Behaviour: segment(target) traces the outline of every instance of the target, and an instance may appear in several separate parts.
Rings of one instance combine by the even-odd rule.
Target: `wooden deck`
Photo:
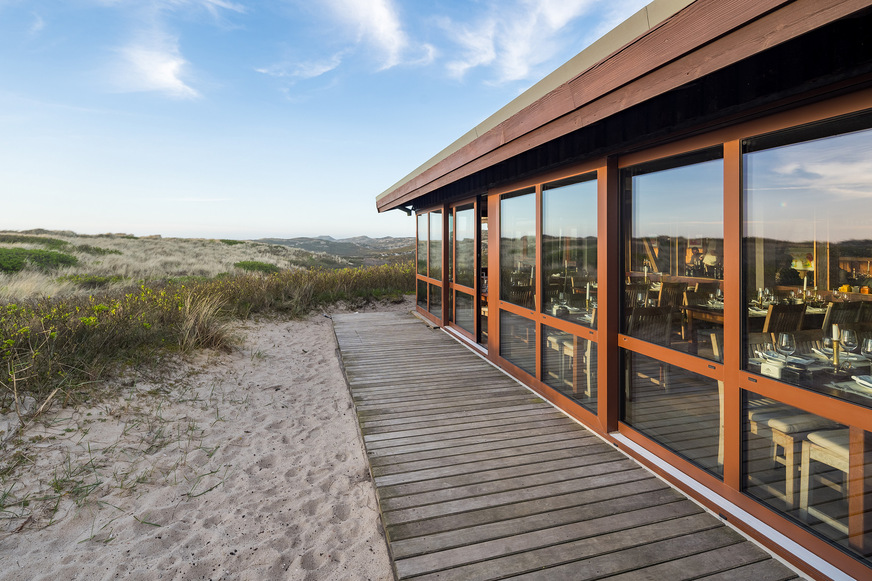
[[[688,579],[777,581],[798,578],[794,572],[700,507],[439,330],[432,329],[409,313],[334,314],[334,327],[368,455],[396,577],[415,580],[566,579]]]

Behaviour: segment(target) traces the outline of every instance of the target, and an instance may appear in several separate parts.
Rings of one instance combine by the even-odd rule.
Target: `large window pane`
[[[417,280],[417,287],[416,294],[417,306],[421,308],[426,310],[428,306],[427,293],[427,288],[428,286],[426,282],[422,280]]]
[[[872,281],[872,175],[869,171],[869,161],[872,157],[872,129],[861,130],[822,138],[820,133],[855,129],[859,118],[746,141],[743,159],[745,180],[744,275],[746,297],[746,352],[748,370],[866,405],[872,405],[872,391],[859,386],[851,377],[870,375],[870,360],[861,353],[867,338],[867,354],[872,355],[872,295],[868,294]],[[824,339],[836,337],[835,347]]]
[[[442,291],[441,287],[431,284],[429,286],[429,312],[438,318],[442,318],[442,305],[441,296]]]
[[[536,225],[535,193],[529,190],[521,193],[504,196],[500,202],[500,299],[530,309],[535,309]]]
[[[462,206],[456,210],[455,239],[455,254],[456,272],[455,279],[456,283],[470,288],[474,288],[475,276],[475,241],[476,219],[474,205]]]
[[[429,257],[430,255],[429,272],[429,277],[439,280],[442,280],[442,268],[441,264],[442,258],[442,213],[439,211],[430,212]]]
[[[714,360],[718,359],[722,344],[724,315],[723,298],[723,167],[721,147],[627,168],[622,172],[624,213],[624,270],[626,274],[623,331],[629,335]]]
[[[427,260],[428,238],[428,214],[424,213],[417,216],[417,274],[427,276]]]
[[[512,363],[531,374],[535,376],[535,354],[536,348],[535,323],[530,320],[505,311],[500,311],[500,355]]]
[[[551,387],[572,398],[596,414],[597,408],[597,344],[589,340],[543,325],[543,381]]]
[[[864,430],[827,419],[751,392],[746,392],[744,407],[744,467],[746,492],[867,563],[872,564],[869,557],[872,541],[872,435]]]
[[[543,310],[550,315],[569,320],[591,327],[595,327],[595,318],[597,283],[597,190],[596,173],[543,186],[543,236]]]
[[[458,291],[455,298],[456,302],[455,306],[456,318],[455,323],[462,328],[471,333],[474,333],[474,319],[475,315],[474,302],[474,297],[470,295]]]
[[[624,351],[625,373],[623,416],[624,421],[648,436],[719,477],[723,475],[723,405],[722,388],[717,381],[636,353]]]

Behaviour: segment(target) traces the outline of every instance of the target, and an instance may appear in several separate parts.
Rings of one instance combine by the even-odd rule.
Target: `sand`
[[[25,459],[0,490],[5,507],[0,514],[0,580],[76,579],[393,580],[375,496],[349,393],[340,367],[330,319],[318,313],[300,321],[261,320],[236,324],[241,345],[231,353],[201,352],[185,361],[168,361],[160,378],[133,374],[123,381],[123,395],[87,409],[53,411],[25,429],[18,443],[2,451],[7,466],[13,453]],[[413,303],[406,303],[379,307],[409,311]]]

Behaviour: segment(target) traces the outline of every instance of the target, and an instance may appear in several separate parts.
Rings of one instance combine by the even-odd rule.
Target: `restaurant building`
[[[403,209],[417,220],[417,307],[420,313],[456,336],[541,395],[815,578],[872,578],[872,84],[872,0],[656,0],[377,198],[378,211]]]

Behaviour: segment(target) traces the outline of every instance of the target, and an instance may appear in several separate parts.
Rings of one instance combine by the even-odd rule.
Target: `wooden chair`
[[[764,323],[762,331],[766,333],[793,332],[800,330],[805,311],[805,304],[770,304]]]
[[[668,346],[671,333],[671,326],[673,309],[669,307],[637,307],[632,310],[629,320],[627,334],[635,338],[660,345]],[[668,376],[667,372],[668,366],[663,362],[658,363],[659,377],[655,378],[644,373],[628,369],[628,373],[650,381],[650,382],[658,385],[665,390],[668,390]],[[628,392],[627,397],[631,397]]]
[[[812,354],[814,349],[820,350],[822,346],[823,332],[818,329],[812,329],[810,330],[801,330],[793,333],[795,339],[796,347],[795,355],[803,355]],[[774,338],[777,340],[777,336]]]
[[[687,284],[682,282],[662,282],[660,291],[658,297],[658,307],[677,307],[682,304],[683,296],[684,291],[687,289]]]
[[[860,315],[860,311],[863,303],[859,301],[853,302],[830,302],[828,304],[822,327],[825,332],[831,329],[832,324],[837,324],[841,327],[851,327],[858,322]]]
[[[863,324],[872,324],[872,301],[860,301],[861,307],[858,316],[858,323]]]
[[[799,503],[800,517],[806,521],[812,516],[834,528],[844,535],[848,534],[847,519],[838,519],[815,507],[815,497],[828,488],[834,490],[840,498],[848,498],[849,452],[849,440],[850,436],[848,427],[836,429],[811,432],[802,444],[800,496]],[[817,464],[829,467],[829,471],[816,471]],[[839,478],[833,478],[837,473]]]
[[[625,306],[628,310],[638,306],[647,306],[647,297],[649,289],[648,283],[628,283],[625,287]],[[641,293],[643,303],[638,303],[638,297]]]
[[[627,334],[635,338],[657,344],[667,346],[671,335],[671,326],[673,309],[669,307],[661,307],[637,307],[632,310],[629,320]]]
[[[720,283],[716,282],[700,282],[696,284],[695,292],[699,294],[704,299],[702,300],[707,300],[710,294],[715,294],[720,287]]]

